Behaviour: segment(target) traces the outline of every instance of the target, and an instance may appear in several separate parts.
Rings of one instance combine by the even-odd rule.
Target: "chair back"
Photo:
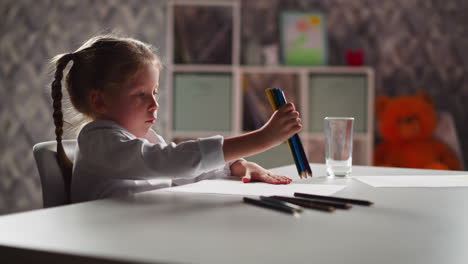
[[[42,188],[43,206],[45,208],[67,204],[65,186],[61,171],[56,158],[57,141],[48,141],[39,143],[33,146],[33,152],[40,178]],[[74,160],[74,156],[77,143],[76,140],[63,140],[62,143],[66,154],[72,162]]]
[[[438,122],[437,127],[434,133],[434,137],[440,140],[449,146],[450,149],[454,152],[458,159],[463,170],[465,169],[464,158],[463,152],[462,152],[460,139],[457,133],[457,129],[453,115],[449,112],[438,112]]]

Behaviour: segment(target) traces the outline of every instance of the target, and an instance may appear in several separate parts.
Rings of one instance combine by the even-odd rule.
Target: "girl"
[[[302,129],[298,113],[292,104],[285,105],[273,114],[267,123],[260,129],[237,137],[227,138],[216,136],[189,141],[178,144],[168,144],[150,128],[157,121],[159,104],[156,99],[159,87],[159,76],[162,66],[160,60],[149,45],[134,39],[106,35],[91,38],[73,53],[58,55],[52,60],[56,67],[55,78],[52,84],[53,114],[57,144],[57,159],[63,173],[69,202],[78,202],[178,185],[205,179],[232,176],[240,177],[243,182],[258,181],[274,184],[287,184],[292,181],[287,177],[273,174],[255,163],[246,161],[240,158],[261,152],[278,145]],[[66,86],[73,108],[92,120],[79,133],[74,165],[66,156],[62,145],[63,117],[61,104],[62,92],[61,82],[64,69],[71,60],[73,63],[66,77]]]

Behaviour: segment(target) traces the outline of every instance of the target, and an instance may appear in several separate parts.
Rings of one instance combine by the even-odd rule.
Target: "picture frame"
[[[303,66],[323,66],[328,64],[328,49],[326,39],[326,16],[319,12],[285,11],[281,13],[279,26],[280,34],[281,58],[284,65]]]

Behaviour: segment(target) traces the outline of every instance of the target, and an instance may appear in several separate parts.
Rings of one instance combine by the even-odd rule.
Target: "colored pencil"
[[[299,134],[296,134],[292,136],[291,141],[295,150],[296,154],[299,158],[301,169],[303,176],[307,177],[308,175],[312,177],[312,173],[306,156],[303,148],[302,143],[298,135]],[[279,106],[283,105],[287,103],[284,93],[280,88],[274,88],[273,91],[275,92],[276,96],[278,99]]]
[[[294,209],[298,212],[302,212],[303,210],[304,209],[300,206],[296,204],[290,203],[288,201],[274,198],[275,197],[259,196],[260,200],[261,200],[274,203],[278,203],[282,205],[287,206]]]
[[[318,205],[340,209],[345,209],[345,210],[349,209],[353,206],[347,203],[329,201],[317,200],[312,200],[303,198],[299,198],[282,196],[270,196],[273,198],[283,200],[292,203],[300,205],[302,204],[305,205],[311,204],[314,205]],[[307,207],[305,206],[304,206],[302,207]]]
[[[298,174],[300,177],[301,179],[304,170],[301,168],[299,158],[296,151],[293,151],[293,147],[291,142],[288,140],[287,142],[290,149],[291,150]],[[278,110],[278,107],[279,103],[277,98],[274,94],[272,89],[267,89],[266,91],[267,97],[274,111]]]
[[[289,202],[290,203],[298,205],[304,208],[313,209],[327,212],[331,212],[335,211],[335,207],[326,204],[308,201],[307,200],[293,199],[295,198],[291,199],[289,197],[275,196],[271,196],[272,198]]]
[[[305,169],[303,163],[303,162],[300,156],[299,151],[297,151],[297,144],[293,138],[291,138],[287,140],[287,142],[293,156],[299,176],[301,179],[304,175]],[[267,90],[271,94],[271,98],[273,98],[272,102],[272,106],[275,110],[279,109],[280,106],[284,104],[281,100],[277,90],[279,90],[275,88]]]
[[[278,203],[276,203],[260,200],[255,199],[247,197],[243,197],[243,201],[246,203],[261,207],[279,211],[286,213],[295,215],[298,214],[298,211],[288,206],[282,205]]]
[[[300,178],[312,176],[312,171],[311,169],[301,141],[298,134],[294,134],[287,142],[293,156],[296,167]],[[287,103],[286,99],[282,90],[278,88],[270,88],[265,90],[269,101],[272,107],[276,111],[283,105]]]
[[[362,200],[345,198],[328,196],[315,195],[302,193],[294,193],[294,196],[298,197],[302,197],[314,200],[330,201],[346,203],[354,204],[358,205],[369,206],[373,204],[372,202],[366,200]]]
[[[304,173],[305,169],[303,165],[303,162],[299,154],[299,151],[297,151],[297,145],[294,139],[293,140],[292,138],[287,140],[287,142],[293,156],[294,161],[300,178],[302,178]],[[270,98],[270,102],[274,110],[277,110],[282,104],[278,95],[276,89],[271,89],[266,93],[271,95],[268,97]]]

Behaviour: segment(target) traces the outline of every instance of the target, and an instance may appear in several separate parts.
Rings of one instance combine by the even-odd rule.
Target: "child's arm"
[[[240,136],[224,139],[223,150],[225,163],[265,151],[282,143],[302,129],[301,121],[299,118],[299,113],[295,109],[294,104],[289,103],[284,105],[274,112],[270,119],[262,128]]]

